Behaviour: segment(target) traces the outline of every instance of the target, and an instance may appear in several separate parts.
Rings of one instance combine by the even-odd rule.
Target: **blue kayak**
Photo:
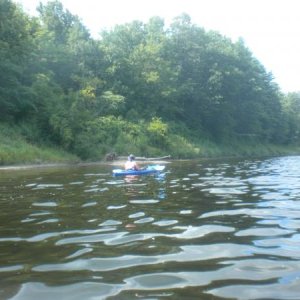
[[[139,170],[133,170],[115,169],[113,171],[113,175],[116,176],[135,175],[139,175],[152,174],[157,173],[164,170],[165,168],[165,166],[159,165],[148,165],[147,168]]]

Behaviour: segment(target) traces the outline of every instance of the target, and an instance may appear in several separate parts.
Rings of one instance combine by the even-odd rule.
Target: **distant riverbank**
[[[37,166],[65,165],[95,163],[105,163],[105,155],[99,152],[98,157],[94,157],[86,160],[83,160],[74,154],[70,153],[62,148],[45,143],[31,143],[14,129],[6,127],[0,134],[0,165],[1,169],[10,167],[15,168]],[[180,155],[176,151],[179,149],[174,149],[173,154],[171,150],[167,153],[174,159],[192,159],[226,157],[246,157],[269,156],[296,155],[300,154],[300,146],[283,146],[251,141],[229,141],[226,143],[216,143],[204,141],[200,141],[196,143],[187,143],[189,146],[186,151],[182,150]],[[145,156],[145,153],[133,153],[137,156]],[[117,153],[117,155],[126,157],[127,153]],[[157,156],[167,154],[162,150]],[[123,164],[119,161],[115,161],[114,164]],[[147,150],[147,144],[143,147]]]
[[[42,168],[79,165],[83,166],[92,165],[104,165],[124,165],[124,159],[119,159],[112,161],[106,161],[104,157],[99,157],[99,160],[81,160],[80,158],[61,149],[44,146],[30,145],[23,141],[23,143],[14,145],[12,144],[8,147],[0,143],[0,170],[28,169],[29,168]],[[252,157],[273,156],[296,155],[300,155],[300,147],[287,147],[265,144],[258,144],[260,145],[246,147],[243,145],[231,147],[220,145],[218,151],[210,152],[208,148],[195,157],[194,156],[187,159],[195,159],[229,157]],[[154,163],[151,161],[141,161],[140,164],[149,163]],[[179,157],[173,157],[171,153],[172,159],[183,159]],[[170,160],[166,160],[167,163]],[[156,160],[155,163],[159,163]]]

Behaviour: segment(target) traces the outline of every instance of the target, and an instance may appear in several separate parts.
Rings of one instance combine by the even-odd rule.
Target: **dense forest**
[[[188,15],[184,14],[174,19],[168,28],[161,17],[153,17],[146,23],[138,21],[117,25],[113,29],[101,31],[98,39],[93,38],[78,16],[72,14],[58,1],[51,1],[38,7],[39,17],[32,17],[26,14],[21,6],[10,0],[0,0],[0,127],[1,131],[0,162],[5,163],[10,160],[4,157],[9,148],[4,146],[21,137],[30,145],[58,147],[83,159],[100,159],[107,153],[112,151],[122,155],[132,152],[138,155],[152,155],[170,154],[174,157],[195,157],[202,154],[204,145],[245,145],[265,143],[287,147],[300,144],[300,92],[283,94],[273,78],[245,45],[242,39],[234,42],[215,31],[208,31],[194,24]]]

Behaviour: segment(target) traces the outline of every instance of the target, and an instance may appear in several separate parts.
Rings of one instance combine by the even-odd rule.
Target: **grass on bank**
[[[120,156],[125,156],[129,153],[133,153],[138,156],[152,157],[170,155],[174,159],[188,159],[226,157],[255,157],[264,156],[295,155],[300,154],[300,146],[283,146],[251,141],[232,140],[224,143],[215,143],[209,140],[191,141],[182,136],[175,134],[168,135],[168,141],[163,148],[155,147],[150,145],[149,141],[142,135],[134,140],[124,132],[117,140],[115,145],[112,147],[100,144],[95,145],[91,144],[86,145],[90,155],[86,159],[93,161],[98,161],[103,159],[106,153],[112,150]],[[38,145],[28,142],[18,127],[0,123],[0,165],[32,164],[59,163],[77,162],[81,160],[76,156],[58,148],[43,145]]]
[[[5,126],[7,125],[0,125],[0,165],[30,164],[57,163],[69,162],[73,162],[78,161],[77,157],[60,149],[57,149],[53,147],[35,145],[30,143],[20,134],[16,128]]]
[[[178,136],[174,136],[172,140],[172,157],[177,158],[199,158],[228,157],[259,157],[270,156],[293,155],[300,155],[300,146],[294,145],[278,145],[250,140],[249,141],[245,140],[233,140],[226,142],[220,143],[216,143],[209,140],[203,140],[192,143],[188,141],[184,138]]]

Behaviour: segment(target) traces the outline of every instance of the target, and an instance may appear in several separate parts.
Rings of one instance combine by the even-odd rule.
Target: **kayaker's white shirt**
[[[137,170],[139,169],[135,161],[127,161],[125,164],[125,170]]]

